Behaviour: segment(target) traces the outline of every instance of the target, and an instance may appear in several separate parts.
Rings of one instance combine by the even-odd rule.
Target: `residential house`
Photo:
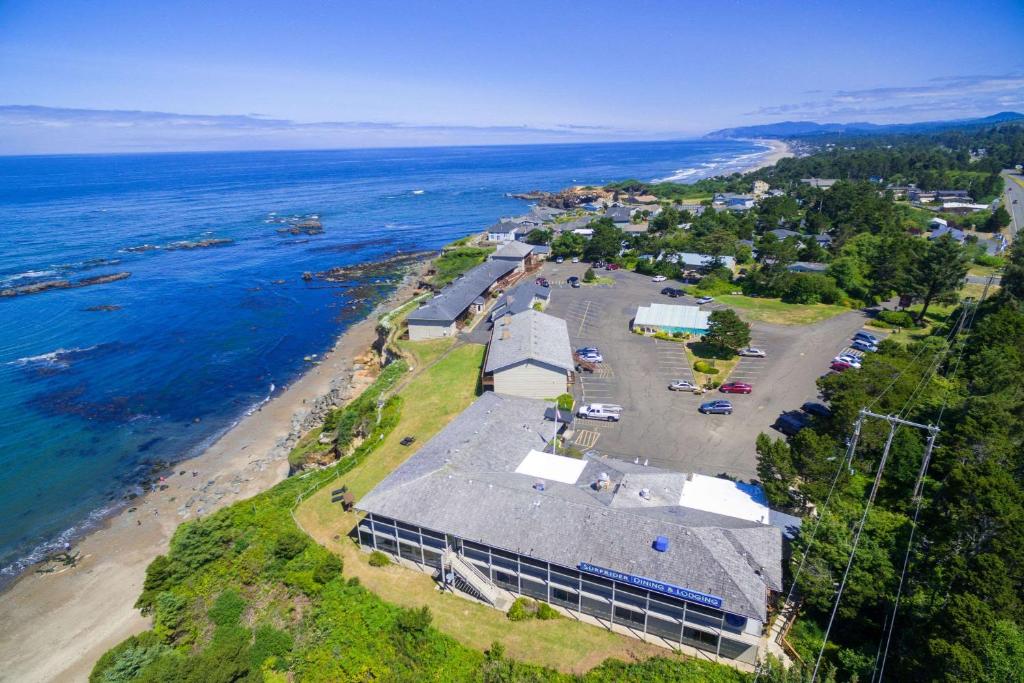
[[[816,188],[826,190],[832,187],[839,179],[815,178],[803,178],[801,182]]]
[[[519,284],[500,296],[491,310],[490,315],[490,321],[492,322],[505,315],[515,315],[532,309],[537,305],[543,310],[549,304],[552,291],[550,287],[544,287],[530,282]]]
[[[569,375],[575,370],[567,324],[563,319],[530,309],[512,315],[504,315],[495,320],[484,364],[483,386],[497,393],[536,399],[552,399],[567,392]]]
[[[488,258],[491,261],[503,261],[514,265],[515,271],[521,273],[534,265],[535,259],[530,258],[534,250],[535,246],[519,241],[513,241],[505,244],[493,252]]]
[[[787,270],[791,272],[804,273],[825,273],[828,268],[828,264],[812,262],[807,262],[797,261],[788,266]]]

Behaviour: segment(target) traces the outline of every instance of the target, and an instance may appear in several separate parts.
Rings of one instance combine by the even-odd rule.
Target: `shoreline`
[[[783,158],[796,156],[789,144],[781,140],[764,138],[766,139],[753,139],[752,142],[770,147],[763,157],[751,165],[742,169],[738,172],[742,174],[749,173],[773,165]]]
[[[373,381],[374,373],[367,372],[359,362],[375,341],[378,317],[410,297],[430,257],[412,264],[397,287],[364,318],[339,335],[331,349],[276,396],[244,415],[198,455],[175,463],[157,488],[145,492],[79,539],[72,551],[80,553],[77,566],[40,574],[35,571],[40,565],[32,565],[0,592],[0,613],[6,626],[0,634],[0,659],[6,663],[0,681],[85,680],[102,653],[125,639],[150,627],[150,618],[142,616],[133,606],[142,589],[146,566],[159,554],[164,553],[178,525],[262,492],[289,476],[287,456],[299,436],[317,424],[326,410],[347,403]]]

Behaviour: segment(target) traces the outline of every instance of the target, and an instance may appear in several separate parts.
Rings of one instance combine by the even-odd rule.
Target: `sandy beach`
[[[773,139],[757,139],[751,141],[771,147],[770,151],[752,165],[741,170],[740,173],[746,173],[754,171],[773,165],[783,158],[794,156],[793,152],[789,145],[784,141]]]
[[[0,663],[0,682],[85,681],[99,656],[122,640],[149,627],[150,620],[133,607],[142,587],[147,566],[156,555],[166,552],[171,535],[180,523],[257,494],[288,476],[287,454],[298,432],[307,430],[325,403],[340,404],[358,394],[374,377],[357,363],[375,339],[378,316],[412,294],[423,264],[411,270],[400,287],[367,318],[347,330],[319,363],[265,405],[245,417],[198,457],[177,463],[160,488],[133,500],[131,506],[108,520],[105,526],[83,539],[72,551],[81,553],[76,567],[48,574],[28,573],[0,596]]]

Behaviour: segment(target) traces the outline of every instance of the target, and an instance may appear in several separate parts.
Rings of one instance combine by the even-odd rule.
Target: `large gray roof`
[[[536,477],[514,472],[531,450],[541,451],[557,430],[555,423],[543,418],[547,402],[486,392],[358,503],[360,509],[568,567],[583,562],[721,597],[725,611],[765,621],[767,589],[782,590],[781,530],[777,527],[678,505],[688,475],[601,457],[585,457],[584,469],[573,485],[545,479],[544,491],[535,490]],[[657,536],[668,537],[668,551],[656,552],[651,546]],[[608,475],[608,489],[593,488],[601,473]],[[641,487],[651,491],[647,499],[638,495]]]
[[[453,322],[479,296],[496,281],[510,272],[515,266],[514,262],[498,260],[499,261],[487,261],[469,270],[461,277],[446,287],[425,305],[410,314],[407,319],[410,323],[423,322]]]
[[[491,256],[492,259],[522,259],[529,255],[533,250],[535,246],[519,241],[513,241],[505,244],[496,250]]]
[[[569,371],[574,368],[571,352],[571,346],[566,322],[559,318],[531,309],[513,315],[501,317],[494,322],[485,368],[485,372],[493,372],[529,361]]]

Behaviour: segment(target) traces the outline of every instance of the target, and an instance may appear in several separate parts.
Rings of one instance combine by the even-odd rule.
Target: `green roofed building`
[[[702,335],[708,333],[708,312],[702,311],[698,306],[655,304],[648,306],[640,306],[632,323],[632,329],[648,333],[664,332],[670,334],[678,332],[696,335]]]

